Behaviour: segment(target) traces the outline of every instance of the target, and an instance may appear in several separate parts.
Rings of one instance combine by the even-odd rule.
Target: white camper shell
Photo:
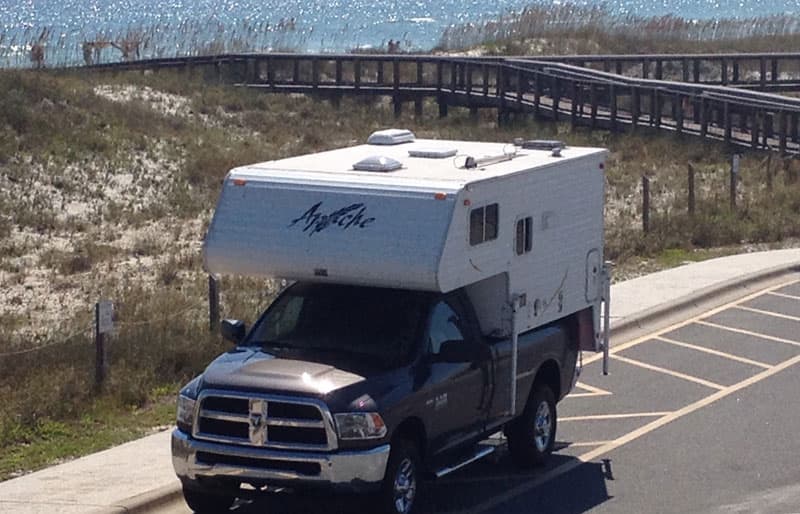
[[[588,148],[527,149],[515,144],[413,139],[403,131],[384,131],[367,144],[240,167],[229,172],[204,244],[205,267],[211,274],[234,274],[448,292],[464,286],[474,305],[485,335],[516,334],[594,306],[594,334],[599,335],[600,300],[603,295],[603,259],[604,149]]]

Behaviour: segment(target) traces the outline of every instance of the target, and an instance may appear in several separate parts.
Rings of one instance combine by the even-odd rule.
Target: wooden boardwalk
[[[575,125],[618,131],[651,128],[719,140],[733,145],[788,154],[800,154],[800,98],[776,93],[800,93],[800,54],[655,55],[627,56],[577,56],[534,58],[467,58],[423,55],[239,54],[218,56],[165,59],[98,65],[93,68],[114,71],[137,69],[176,69],[204,75],[208,79],[279,93],[305,93],[337,101],[347,95],[374,95],[390,97],[399,116],[405,103],[414,103],[415,112],[421,115],[426,97],[436,100],[440,116],[446,116],[450,107],[496,110],[500,122],[515,114],[570,122]]]

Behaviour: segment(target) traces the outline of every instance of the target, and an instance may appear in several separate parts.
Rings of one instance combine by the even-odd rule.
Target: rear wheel
[[[415,510],[416,500],[418,495],[420,475],[420,460],[418,451],[414,444],[401,438],[397,443],[393,443],[379,499],[381,510],[384,514],[412,514]]]
[[[513,421],[507,432],[509,452],[516,465],[526,468],[544,464],[553,450],[556,433],[557,418],[555,397],[550,387],[544,384],[535,384],[522,415]]]
[[[212,493],[189,487],[183,485],[183,492],[184,499],[189,508],[197,514],[209,514],[220,513],[228,511],[233,504],[236,498],[235,496],[223,493]]]

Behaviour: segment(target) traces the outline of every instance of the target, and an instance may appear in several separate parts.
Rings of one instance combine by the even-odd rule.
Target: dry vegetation
[[[744,156],[738,211],[727,208],[728,150],[721,145],[665,136],[628,136],[571,129],[567,126],[521,121],[500,129],[489,112],[475,123],[467,112],[454,109],[449,118],[437,120],[435,105],[428,106],[424,118],[393,120],[391,105],[375,100],[343,101],[339,111],[328,103],[300,95],[282,96],[206,84],[186,74],[72,75],[11,71],[0,73],[0,177],[0,394],[5,401],[0,416],[0,478],[140,434],[150,425],[170,422],[172,397],[179,386],[226,346],[207,331],[206,284],[198,250],[225,171],[237,165],[362,142],[375,129],[398,124],[415,130],[419,136],[510,141],[516,136],[564,139],[574,144],[611,147],[608,171],[608,253],[624,270],[647,269],[666,255],[669,262],[695,258],[697,250],[726,245],[778,243],[799,235],[800,187],[775,159],[771,167],[778,172],[771,192],[765,186],[766,157],[758,153]],[[101,297],[116,303],[118,329],[110,343],[111,376],[102,392],[92,389],[93,351],[90,328],[92,305]],[[275,292],[275,283],[227,277],[222,285],[222,313],[251,321]],[[653,177],[654,233],[641,233],[639,179],[644,172]],[[697,168],[698,210],[694,220],[685,215],[686,168],[689,161]],[[87,432],[97,436],[82,444]]]
[[[606,5],[595,6],[572,2],[567,2],[555,5],[549,2],[535,2],[520,12],[510,13],[498,19],[460,25],[446,29],[436,50],[448,52],[472,49],[473,54],[529,55],[680,53],[754,52],[790,51],[797,48],[800,41],[800,17],[793,15],[770,16],[748,19],[728,19],[694,20],[672,15],[664,16],[642,17],[633,14],[623,15],[615,14]]]

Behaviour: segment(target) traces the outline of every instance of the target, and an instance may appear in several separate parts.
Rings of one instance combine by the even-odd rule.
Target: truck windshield
[[[259,320],[249,335],[246,344],[279,348],[303,349],[361,355],[369,357],[385,366],[402,365],[408,361],[423,324],[430,293],[391,289],[322,284],[308,284],[298,283],[283,293]]]

